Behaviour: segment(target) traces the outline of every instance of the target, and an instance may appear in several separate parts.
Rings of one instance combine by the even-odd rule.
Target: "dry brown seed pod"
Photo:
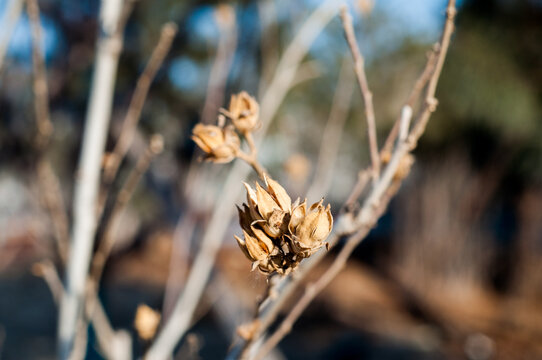
[[[256,191],[257,203],[258,211],[264,219],[268,219],[272,212],[276,209],[280,210],[281,209],[279,205],[270,194],[259,185],[259,183],[256,183]]]
[[[324,245],[325,240],[331,231],[333,224],[333,219],[330,210],[330,205],[323,207],[322,200],[319,202],[314,204],[310,207],[309,211],[303,219],[295,229],[295,231],[292,235],[293,240],[292,245],[293,251],[304,256],[309,256]]]
[[[269,236],[274,237],[279,237],[286,232],[288,223],[289,214],[286,212],[279,209],[274,209],[268,217],[266,221],[262,223],[262,227]]]
[[[273,246],[272,242],[270,243],[264,243],[254,236],[248,235],[250,234],[243,230],[244,238],[244,245],[238,240],[239,246],[243,245],[247,250],[250,256],[249,260],[255,261],[259,261],[259,262],[267,260],[269,254],[272,249],[268,248]]]
[[[256,100],[246,92],[243,91],[236,95],[232,95],[227,115],[230,116],[235,127],[243,134],[256,130],[260,126],[259,115],[259,106]]]
[[[268,191],[274,198],[281,208],[283,210],[286,212],[290,212],[292,203],[291,204],[291,199],[284,188],[276,181],[266,176],[264,179],[267,185]]]
[[[288,228],[292,234],[296,232],[294,231],[304,218],[305,218],[307,210],[306,200],[306,198],[302,204],[296,205],[292,208],[291,216]]]
[[[193,130],[192,139],[206,154],[206,160],[215,162],[216,163],[225,163],[229,162],[235,158],[240,148],[240,139],[231,126],[223,128],[217,126],[211,125],[197,124]]]

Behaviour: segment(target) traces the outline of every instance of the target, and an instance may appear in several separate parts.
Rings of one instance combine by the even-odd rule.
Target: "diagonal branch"
[[[357,232],[347,240],[346,244],[327,271],[313,284],[308,286],[305,293],[274,333],[270,336],[256,355],[255,359],[260,359],[279,342],[290,330],[303,311],[320,291],[324,289],[342,269],[351,253],[366,236],[386,209],[387,205],[398,189],[405,175],[398,177],[397,172],[403,160],[415,147],[420,136],[422,135],[430,115],[434,111],[436,106],[435,91],[449,45],[454,26],[453,21],[456,13],[455,0],[449,0],[447,10],[447,16],[440,44],[440,49],[437,59],[435,69],[430,78],[426,96],[426,104],[421,112],[418,122],[407,137],[406,133],[412,114],[410,106],[406,105],[403,109],[399,129],[399,142],[385,171],[365,201],[363,208],[355,218],[351,231]]]
[[[127,112],[123,122],[122,130],[113,151],[108,158],[104,168],[103,182],[107,186],[113,181],[124,158],[132,142],[150,86],[170,49],[174,38],[177,32],[177,26],[171,22],[163,25],[160,37],[143,72],[139,78]]]
[[[380,175],[380,159],[378,151],[375,120],[375,116],[372,98],[372,93],[369,88],[364,67],[364,59],[360,51],[356,40],[352,23],[352,17],[348,12],[345,4],[341,9],[340,14],[343,26],[345,37],[348,43],[354,62],[354,70],[359,86],[361,90],[365,105],[365,112],[367,123],[367,127],[371,160],[373,183],[375,183]]]
[[[358,232],[347,243],[345,252],[349,252],[361,241],[376,222],[400,184],[402,179],[409,171],[398,177],[398,171],[408,157],[409,152],[414,149],[425,127],[419,124],[427,124],[430,114],[436,109],[436,101],[434,97],[435,86],[427,90],[425,105],[420,111],[417,122],[406,138],[402,136],[382,176],[372,188],[366,199],[360,212],[356,215],[350,212],[346,212],[338,218],[329,241],[330,245],[334,246],[340,238]],[[320,262],[326,254],[323,249],[301,264],[296,272],[296,276],[285,277],[276,284],[273,290],[278,296],[268,300],[261,306],[258,316],[249,324],[253,329],[251,336],[235,345],[229,354],[228,359],[236,358],[241,352],[245,355],[254,354],[257,349],[254,345],[272,323],[287,300],[314,266]],[[334,265],[330,275],[326,276],[320,285],[309,290],[308,294],[296,308],[294,314],[289,316],[284,325],[279,327],[278,333],[274,334],[265,346],[267,350],[272,347],[286,334],[293,323],[316,294],[342,267],[341,263],[348,255],[340,256],[339,265]],[[447,17],[440,43],[438,55],[438,60],[442,64],[446,55],[451,35],[453,31],[453,20],[455,13],[455,0],[449,0],[447,11]],[[406,104],[397,128],[407,129],[412,115],[410,106]],[[433,71],[429,80],[436,83],[441,72]],[[362,176],[363,172],[359,176],[358,184],[366,183],[366,176]],[[358,192],[360,193],[364,186],[359,186]],[[353,198],[348,200],[353,204]]]
[[[209,224],[201,242],[201,247],[192,266],[185,288],[176,303],[169,319],[157,336],[146,355],[147,360],[159,360],[164,359],[171,355],[178,341],[182,338],[189,328],[194,311],[199,302],[209,277],[224,234],[233,216],[235,208],[231,204],[237,201],[242,189],[239,185],[247,176],[249,171],[242,163],[236,162],[233,167],[224,186],[220,200],[215,207]],[[305,56],[311,44],[322,30],[335,16],[338,6],[336,0],[327,0],[314,11],[302,26],[300,30],[289,45],[281,58],[274,77],[261,101],[261,115],[262,127],[259,131],[257,143],[265,133],[292,83],[299,65]]]

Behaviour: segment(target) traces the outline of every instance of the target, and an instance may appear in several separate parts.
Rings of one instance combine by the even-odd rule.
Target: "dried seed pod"
[[[223,128],[212,125],[197,124],[193,130],[192,139],[206,154],[206,160],[215,162],[216,163],[225,163],[229,162],[235,158],[240,148],[240,139],[231,126],[228,126]]]
[[[300,204],[293,207],[292,210],[291,216],[288,228],[289,228],[291,234],[295,233],[295,230],[304,218],[305,218],[307,210],[306,199],[305,199],[303,203]]]
[[[281,208],[283,210],[287,212],[291,212],[291,199],[284,188],[277,182],[271,178],[265,177],[265,181],[267,185],[268,191],[274,198]]]
[[[259,106],[256,100],[246,92],[243,91],[236,95],[232,95],[231,98],[228,112],[235,127],[243,134],[249,132],[253,131],[260,126],[259,115]]]
[[[330,205],[324,207],[321,200],[320,202],[313,204],[310,208],[308,213],[296,227],[292,235],[292,247],[295,252],[305,257],[309,256],[323,246],[325,240],[331,231],[333,224],[333,219],[330,210]]]
[[[312,205],[308,211],[306,200],[301,204],[299,198],[292,204],[291,198],[280,184],[272,179],[264,178],[267,188],[263,188],[258,182],[254,188],[244,182],[247,193],[247,204],[243,204],[243,209],[238,207],[239,219],[244,235],[244,241],[236,236],[239,245],[245,254],[253,263],[253,268],[257,268],[264,273],[272,273],[287,274],[297,267],[303,259],[309,256],[325,244],[325,240],[330,233],[333,221],[330,210],[330,206],[324,207],[321,201]]]

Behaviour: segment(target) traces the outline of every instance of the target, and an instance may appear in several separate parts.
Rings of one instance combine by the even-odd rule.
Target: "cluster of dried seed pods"
[[[331,231],[333,224],[333,220],[330,209],[330,205],[324,206],[322,200],[307,208],[306,199],[302,204],[298,198],[292,205],[290,197],[282,186],[272,179],[266,178],[266,190],[259,183],[255,183],[255,189],[245,183],[247,194],[247,200],[242,209],[238,207],[240,224],[243,231],[244,239],[234,236],[247,258],[253,261],[253,269],[257,267],[261,271],[265,273],[274,273],[287,274],[299,264],[301,260],[308,257],[325,245],[325,241]]]
[[[218,125],[212,125],[198,124],[193,128],[192,138],[201,149],[206,153],[205,160],[217,163],[226,163],[231,161],[239,154],[241,142],[238,134],[236,130],[244,136],[260,127],[259,114],[259,106],[255,99],[243,91],[236,95],[232,95],[228,110],[221,109],[222,115],[219,116]],[[226,125],[224,115],[231,119],[231,124]]]

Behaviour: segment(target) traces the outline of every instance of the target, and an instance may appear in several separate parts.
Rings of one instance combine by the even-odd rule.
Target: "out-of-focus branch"
[[[145,152],[130,173],[126,181],[117,196],[111,211],[107,215],[104,219],[105,223],[103,233],[103,237],[100,242],[97,250],[92,260],[91,273],[91,277],[96,287],[101,276],[105,263],[111,252],[114,246],[115,240],[112,231],[118,219],[122,214],[128,202],[131,198],[141,178],[148,168],[153,158],[162,152],[163,148],[163,139],[161,135],[153,135]]]
[[[120,353],[118,344],[126,337],[123,331],[115,332],[111,326],[101,303],[97,300],[90,314],[89,307],[86,308],[87,316],[91,318],[93,327],[94,327],[99,346],[107,359],[117,360],[130,359],[130,356],[126,357],[119,356]],[[57,305],[60,303],[64,289],[62,282],[54,265],[50,260],[44,260],[34,264],[32,270],[34,274],[43,278],[50,290]]]
[[[61,280],[55,268],[53,263],[49,260],[43,260],[38,262],[33,265],[32,270],[33,274],[37,276],[42,277],[47,284],[50,290],[54,300],[57,305],[59,304],[63,294],[64,290]]]
[[[11,37],[22,12],[23,4],[24,0],[12,0],[8,9],[4,13],[1,22],[3,24],[2,29],[2,33],[0,36],[0,74],[2,70],[3,65]]]
[[[199,301],[209,277],[225,231],[234,213],[234,208],[230,205],[237,200],[242,190],[239,185],[248,174],[248,169],[238,162],[233,166],[222,191],[222,196],[215,207],[209,224],[201,242],[201,247],[192,266],[185,288],[175,305],[171,316],[157,336],[156,340],[151,346],[146,356],[146,360],[164,359],[171,355],[176,344],[184,335],[189,328],[194,311]],[[262,127],[259,131],[257,142],[264,135],[293,81],[297,68],[306,54],[310,45],[322,30],[336,14],[338,7],[337,1],[327,0],[314,11],[303,25],[282,56],[273,79],[261,102],[261,115]]]
[[[36,144],[40,152],[37,166],[38,184],[40,188],[40,194],[46,205],[51,217],[56,240],[58,253],[63,264],[66,265],[69,244],[68,221],[67,211],[62,196],[60,182],[54,171],[46,153],[53,127],[49,117],[48,95],[44,60],[40,49],[41,39],[41,27],[39,15],[39,8],[36,0],[28,0],[27,7],[32,28],[33,50],[34,85],[35,107],[38,126],[38,137]],[[92,322],[95,329],[100,347],[107,355],[112,353],[108,350],[117,336],[111,327],[99,300],[96,305],[96,316],[92,316]],[[64,288],[54,265],[47,259],[35,265],[34,270],[37,275],[42,276],[50,288],[55,302],[59,305],[64,293]],[[79,350],[86,342],[86,335],[79,343]],[[113,360],[119,357],[107,356]],[[82,353],[77,357],[84,357]]]
[[[254,140],[252,133],[248,132],[244,135],[250,151],[248,154],[242,151],[243,150],[238,151],[237,156],[240,159],[244,161],[251,166],[258,175],[261,180],[264,180],[268,173],[266,169],[259,162],[257,157],[258,151],[256,146]]]
[[[220,31],[220,35],[215,58],[209,76],[209,80],[208,89],[204,106],[202,111],[201,122],[207,124],[211,123],[223,101],[227,79],[234,57],[237,45],[237,29],[234,8],[230,5],[223,4],[218,6],[215,12],[215,18]]]
[[[344,33],[354,60],[354,69],[359,86],[361,90],[365,105],[365,112],[367,123],[367,127],[369,142],[369,146],[371,158],[373,183],[376,182],[380,174],[380,157],[378,151],[375,120],[375,116],[372,98],[372,93],[369,88],[364,67],[364,59],[360,51],[356,40],[352,23],[352,18],[345,5],[341,9],[341,18],[344,30]]]
[[[258,93],[260,95],[264,94],[266,87],[271,80],[275,70],[275,68],[279,60],[279,36],[277,22],[277,14],[275,2],[274,0],[263,0],[257,2],[258,10],[258,15],[260,23],[260,33],[261,69],[261,78]]]
[[[58,254],[64,264],[66,263],[69,249],[69,222],[67,212],[62,194],[60,181],[55,173],[49,160],[43,154],[38,161],[37,166],[38,183],[40,195],[44,202],[51,218],[54,232]]]
[[[338,153],[344,126],[348,113],[354,88],[352,78],[350,74],[350,69],[346,64],[346,58],[342,64],[335,92],[333,98],[330,112],[328,120],[324,129],[317,163],[315,173],[313,177],[314,180],[307,192],[307,198],[311,201],[316,198],[321,198],[328,190],[332,180],[333,168]]]
[[[40,195],[49,213],[52,222],[55,240],[59,255],[63,262],[66,262],[69,244],[68,217],[61,191],[60,182],[54,171],[46,153],[47,149],[53,129],[50,117],[47,80],[44,57],[41,51],[42,27],[41,27],[39,6],[36,0],[27,0],[27,11],[30,19],[32,39],[33,79],[34,105],[38,132],[36,140],[36,147],[38,152],[37,169],[38,184]]]
[[[422,92],[432,75],[434,70],[437,58],[439,45],[436,44],[433,50],[429,53],[425,68],[417,80],[409,95],[405,105],[408,105],[412,109],[413,109],[419,98]],[[402,117],[398,117],[387,138],[381,152],[381,158],[390,155],[399,131],[399,124]]]
[[[294,323],[301,315],[306,308],[312,301],[336,276],[345,266],[350,255],[359,244],[367,235],[378,219],[385,211],[389,202],[399,188],[401,180],[398,180],[387,189],[377,210],[374,215],[373,222],[365,224],[353,235],[349,239],[334,260],[332,264],[318,280],[306,287],[303,296],[300,298],[276,331],[262,344],[260,349],[254,358],[256,360],[260,360],[279,343],[282,338],[290,332]]]
[[[67,265],[66,284],[66,289],[61,303],[59,321],[59,354],[61,359],[68,359],[72,352],[78,324],[83,317],[85,298],[85,287],[92,251],[97,222],[97,211],[101,166],[112,106],[114,87],[119,56],[122,48],[123,28],[127,18],[128,11],[123,8],[124,0],[110,0],[101,2],[100,20],[101,30],[97,45],[96,66],[94,71],[83,137],[79,171],[75,185],[74,212],[74,220],[71,246]]]
[[[144,70],[137,82],[135,90],[125,117],[120,135],[113,151],[107,158],[104,170],[103,181],[106,188],[114,179],[123,160],[132,142],[150,86],[170,49],[173,40],[177,32],[177,26],[171,22],[163,25],[160,37]],[[104,199],[106,194],[102,194],[102,207]]]
[[[358,233],[347,241],[348,246],[339,259],[337,265],[333,265],[329,273],[318,287],[314,287],[305,294],[303,299],[295,308],[295,312],[287,317],[286,321],[270,339],[258,356],[263,356],[264,350],[271,348],[288,332],[290,327],[310,301],[335,275],[344,266],[343,262],[355,247],[366,235],[374,225],[397,190],[405,173],[398,176],[398,171],[408,153],[414,149],[425,127],[420,131],[419,125],[415,125],[406,138],[402,136],[387,165],[384,172],[367,196],[363,206],[357,215],[347,212],[338,218],[329,240],[330,245],[334,246],[340,238],[353,233]],[[277,283],[272,292],[279,295],[263,303],[258,315],[251,323],[253,330],[250,337],[239,342],[231,351],[228,359],[237,357],[241,352],[243,357],[255,353],[257,347],[253,345],[273,322],[286,301],[314,266],[320,262],[326,254],[325,250],[320,250],[300,265],[295,276],[286,277]],[[453,29],[453,20],[455,13],[455,0],[449,0],[447,12],[447,18],[441,40],[438,63],[443,63]],[[430,87],[427,93],[425,106],[422,110],[417,124],[422,120],[426,124],[429,116],[435,109],[435,102],[427,99],[434,99],[434,87]],[[403,110],[398,128],[407,129],[412,115],[410,106],[406,105]],[[432,73],[430,82],[438,80],[440,72],[436,71]],[[361,175],[358,183],[366,182]]]
[[[34,103],[38,130],[37,143],[39,148],[44,148],[47,144],[53,131],[53,127],[50,118],[47,82],[44,59],[41,49],[42,30],[40,20],[40,14],[37,0],[27,0],[27,10],[31,24],[33,44],[33,49],[32,53],[33,61],[33,74],[34,76],[33,87],[35,98]]]

